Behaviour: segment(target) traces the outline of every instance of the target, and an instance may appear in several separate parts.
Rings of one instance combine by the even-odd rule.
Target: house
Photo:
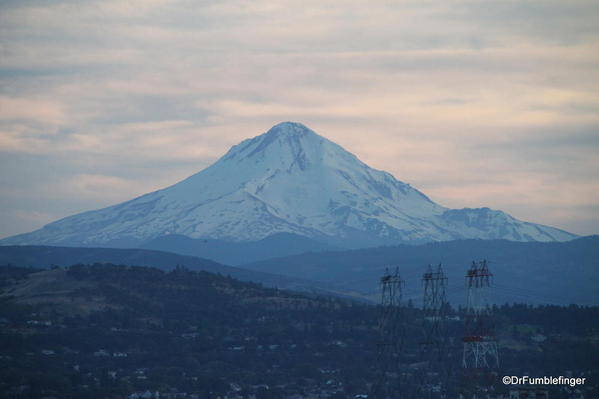
[[[97,357],[107,357],[111,355],[107,352],[107,351],[103,349],[99,349],[98,351],[94,352],[94,354],[93,355]]]

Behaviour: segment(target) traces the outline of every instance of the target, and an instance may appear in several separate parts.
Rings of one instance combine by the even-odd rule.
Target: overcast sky
[[[487,206],[505,211],[520,219],[559,227],[580,234],[599,233],[599,3],[595,0],[398,1],[308,0],[300,1],[92,0],[3,0],[0,9],[0,237],[30,231],[58,218],[120,202],[174,183],[208,166],[238,141],[261,134],[279,121],[298,121],[346,148],[372,167],[388,171],[442,205],[455,208]]]

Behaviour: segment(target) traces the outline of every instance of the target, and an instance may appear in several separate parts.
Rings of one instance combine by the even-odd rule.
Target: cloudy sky
[[[282,120],[299,121],[351,151],[368,164],[415,186],[441,205],[458,208],[487,206],[506,211],[517,218],[563,228],[578,234],[599,233],[599,4],[596,0],[383,1],[325,0],[286,1],[184,0],[2,0],[0,8],[0,237],[30,231],[64,216],[117,203],[174,183],[204,168],[244,138],[256,136]]]

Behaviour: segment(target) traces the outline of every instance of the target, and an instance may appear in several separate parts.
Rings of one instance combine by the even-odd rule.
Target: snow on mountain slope
[[[194,238],[214,238],[233,241],[253,241],[278,233],[292,233],[353,247],[410,242],[442,241],[463,238],[505,239],[521,241],[560,241],[572,239],[574,235],[555,228],[519,221],[504,213],[486,208],[453,210],[442,207],[411,186],[397,180],[388,173],[370,168],[340,146],[320,136],[301,124],[287,122],[276,125],[264,134],[244,141],[233,147],[218,161],[204,170],[174,185],[113,206],[68,217],[49,224],[40,230],[1,240],[0,244],[109,245],[116,243],[131,246],[169,234],[178,234]]]

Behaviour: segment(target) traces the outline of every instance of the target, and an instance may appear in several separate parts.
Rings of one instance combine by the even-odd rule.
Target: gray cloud
[[[4,1],[0,5],[0,123],[2,236],[26,231],[67,214],[111,204],[172,183],[202,169],[242,139],[257,135],[281,120],[298,120],[347,148],[368,163],[414,185],[445,206],[490,206],[512,212],[516,217],[585,233],[599,233],[597,158],[599,117],[599,10],[594,1],[453,1],[444,3],[423,1],[344,1],[270,2],[161,0],[57,1]]]

